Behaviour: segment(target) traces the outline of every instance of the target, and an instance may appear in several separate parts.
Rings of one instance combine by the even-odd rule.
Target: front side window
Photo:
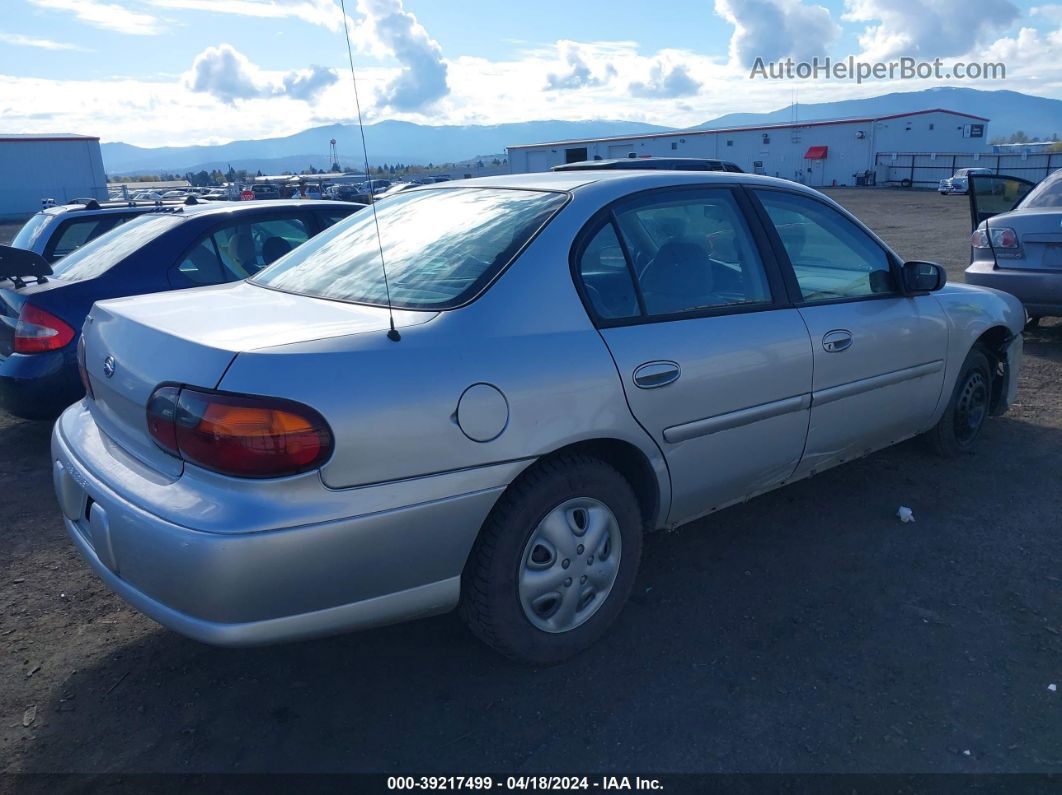
[[[756,192],[779,236],[791,263],[804,301],[845,300],[895,292],[895,285],[888,256],[885,250],[862,229],[835,209],[812,198],[778,191],[760,190]]]
[[[252,282],[269,287],[323,298],[374,305],[385,305],[387,300],[381,254],[386,267],[392,306],[408,309],[445,309],[459,306],[477,295],[513,258],[567,200],[566,193],[496,188],[442,188],[404,192],[377,205],[375,214],[365,209],[328,229],[287,258],[257,275]]]
[[[646,313],[651,316],[669,315],[706,309],[770,303],[771,295],[764,267],[741,211],[729,189],[700,189],[651,194],[616,209],[615,218],[631,258]]]

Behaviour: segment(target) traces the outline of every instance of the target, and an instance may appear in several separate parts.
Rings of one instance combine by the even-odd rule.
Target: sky
[[[698,124],[728,112],[773,111],[794,101],[809,103],[950,85],[993,90],[1002,88],[1062,99],[1062,4],[992,0],[677,0],[652,3],[627,0],[534,0],[524,3],[461,0],[345,0],[345,17],[338,0],[0,0],[0,132],[78,133],[145,146],[209,144],[290,134],[308,127],[355,120],[354,90],[344,28],[348,30],[364,120],[400,119],[425,124],[491,124],[546,119],[625,119],[678,127]],[[998,62],[1006,64],[1006,80],[817,80],[749,78],[758,57],[765,62],[828,57],[869,62],[940,58],[944,64]]]

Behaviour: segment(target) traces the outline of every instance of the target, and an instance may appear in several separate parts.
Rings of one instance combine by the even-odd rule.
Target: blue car
[[[329,226],[359,209],[364,205],[327,201],[275,201],[216,205],[166,207],[128,221],[83,246],[51,265],[31,252],[3,247],[0,253],[0,409],[26,419],[51,419],[85,393],[77,369],[77,345],[85,319],[94,302],[99,300],[232,282],[252,275]]]

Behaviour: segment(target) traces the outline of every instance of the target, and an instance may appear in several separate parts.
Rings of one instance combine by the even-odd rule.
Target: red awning
[[[805,159],[816,160],[827,158],[828,146],[811,146],[807,151],[804,156]]]

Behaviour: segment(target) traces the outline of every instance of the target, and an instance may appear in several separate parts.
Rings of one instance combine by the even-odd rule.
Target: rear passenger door
[[[673,498],[668,522],[679,523],[774,486],[789,477],[799,462],[807,431],[812,373],[811,344],[798,311],[785,305],[784,287],[769,250],[758,245],[746,220],[747,199],[727,186],[650,191],[615,204],[587,226],[573,250],[573,270],[582,296],[615,360],[632,413],[663,450],[671,474]]]
[[[805,452],[797,474],[810,474],[927,430],[933,419],[943,384],[948,332],[944,311],[932,295],[905,295],[900,291],[899,264],[865,229],[835,207],[813,195],[776,189],[753,190],[763,209],[765,223],[784,264],[790,295],[810,333],[814,356],[814,370],[811,421]]]
[[[168,275],[171,285],[178,288],[211,285],[240,280],[253,275],[313,236],[316,228],[308,212],[297,212],[239,216],[213,228],[197,240],[184,254]]]

